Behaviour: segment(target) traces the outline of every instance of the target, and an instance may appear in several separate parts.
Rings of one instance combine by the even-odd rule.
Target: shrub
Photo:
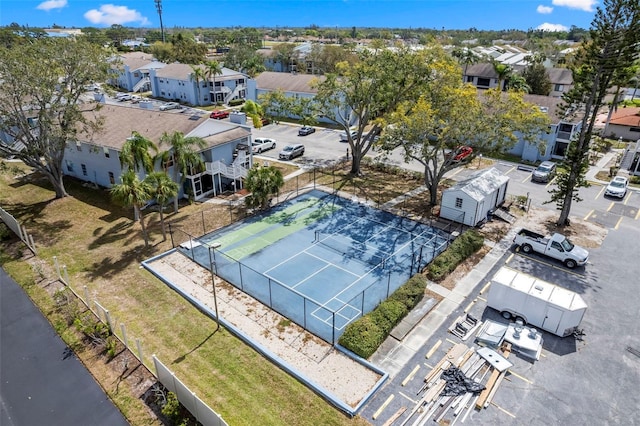
[[[635,184],[640,184],[640,176],[631,176],[630,179],[630,183]]]
[[[367,314],[349,325],[339,340],[340,344],[363,358],[368,358],[375,352],[386,336],[372,318],[371,314]]]
[[[374,353],[390,332],[420,301],[423,297],[426,286],[426,279],[419,274],[410,279],[393,293],[387,300],[382,302],[378,307],[368,314],[348,325],[344,333],[339,340],[339,344],[364,358],[368,358]]]
[[[476,230],[469,230],[461,235],[453,241],[449,248],[439,255],[427,268],[427,276],[434,281],[440,281],[448,274],[454,270],[462,261],[480,249],[483,245],[484,239]]]

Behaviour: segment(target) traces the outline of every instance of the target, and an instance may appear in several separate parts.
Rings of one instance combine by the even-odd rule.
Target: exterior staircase
[[[148,77],[146,77],[142,79],[137,83],[135,84],[132,90],[133,93],[140,91],[145,85],[146,84],[150,83],[150,78]]]

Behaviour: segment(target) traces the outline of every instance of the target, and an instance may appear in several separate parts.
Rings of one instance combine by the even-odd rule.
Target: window
[[[109,148],[105,147],[103,147],[103,151],[106,158],[110,158],[110,153]]]
[[[115,183],[115,180],[113,172],[109,172],[108,174],[109,176],[109,180],[112,185],[116,184]]]
[[[488,87],[490,86],[490,79],[486,78],[480,78],[480,76],[477,80],[477,86]]]
[[[87,168],[85,164],[81,164],[82,174],[85,176],[87,176]]]
[[[164,169],[168,169],[168,168],[173,166],[174,164],[174,158],[173,154],[165,161],[164,161],[162,165]]]
[[[640,132],[640,127],[630,127],[629,131],[632,132],[636,132],[636,133]]]
[[[455,203],[455,207],[458,208],[462,208],[463,200],[462,198],[458,198],[457,196]]]
[[[561,92],[563,92],[564,88],[565,87],[561,84],[555,84],[554,89],[554,91]]]
[[[81,144],[80,142],[76,142],[76,148],[78,152],[81,152],[82,150]]]
[[[73,172],[73,163],[68,161],[66,161],[66,165],[68,173],[69,172]]]
[[[474,77],[472,76],[467,76],[466,78],[466,82],[471,83],[473,83]]]

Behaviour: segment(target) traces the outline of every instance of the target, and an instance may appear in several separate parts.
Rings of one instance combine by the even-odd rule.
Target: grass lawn
[[[139,338],[144,351],[146,364],[151,366],[150,357],[153,353],[204,401],[232,425],[279,424],[294,425],[366,425],[362,418],[349,419],[311,391],[223,329],[214,333],[216,324],[139,266],[141,261],[171,248],[170,241],[163,241],[157,211],[145,214],[151,236],[151,246],[145,249],[138,224],[132,222],[132,211],[111,204],[106,190],[88,188],[73,180],[64,181],[70,196],[57,201],[46,179],[32,174],[19,177],[14,166],[0,168],[0,205],[13,215],[32,233],[38,249],[38,258],[51,267],[55,255],[61,265],[66,265],[72,286],[81,294],[85,285],[91,298],[109,310],[117,330],[125,323],[130,343]],[[56,315],[51,297],[39,283],[43,281],[27,261],[18,255],[24,248],[19,242],[0,242],[0,263],[28,292],[71,346],[83,352],[76,337]],[[148,412],[138,395],[134,395],[105,372],[105,363],[101,361],[90,369],[133,425],[159,424]],[[230,220],[228,207],[199,203],[182,206],[178,214],[168,214],[167,220],[187,222],[202,215],[189,216],[206,209],[207,222],[221,226]],[[92,359],[89,353],[83,360]]]

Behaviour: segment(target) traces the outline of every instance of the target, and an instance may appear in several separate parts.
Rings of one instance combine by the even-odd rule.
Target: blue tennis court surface
[[[317,190],[313,190],[261,214],[208,234],[178,247],[181,252],[232,284],[328,342],[334,343],[351,321],[370,311],[448,246],[448,234],[436,228],[346,199]]]

